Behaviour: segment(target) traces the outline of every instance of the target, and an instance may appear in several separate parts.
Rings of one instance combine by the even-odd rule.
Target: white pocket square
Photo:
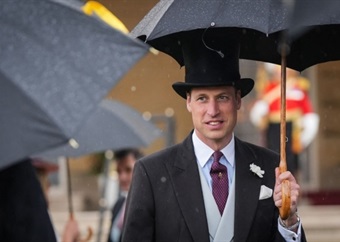
[[[259,199],[260,200],[266,199],[272,197],[273,190],[264,185],[261,185],[261,187]]]

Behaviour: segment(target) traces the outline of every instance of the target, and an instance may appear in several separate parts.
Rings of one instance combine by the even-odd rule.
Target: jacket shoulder
[[[236,142],[237,146],[242,147],[243,151],[248,153],[252,155],[255,159],[264,161],[268,160],[273,161],[275,165],[278,165],[280,159],[280,155],[276,152],[264,147],[259,146],[248,142],[243,141],[239,139],[236,139]]]
[[[183,152],[184,148],[183,149],[183,144],[176,144],[176,145],[163,149],[151,154],[144,157],[139,160],[138,162],[146,168],[151,168],[151,169],[156,167],[163,166],[166,164],[170,164],[174,162],[176,158],[177,157]]]
[[[256,153],[259,154],[264,154],[269,156],[276,157],[280,155],[276,152],[267,148],[253,144],[252,143],[244,142],[246,145]]]
[[[138,161],[146,165],[155,165],[161,163],[171,163],[175,160],[182,157],[185,154],[194,155],[194,150],[191,135],[190,133],[183,142],[174,145],[163,149],[144,157]]]

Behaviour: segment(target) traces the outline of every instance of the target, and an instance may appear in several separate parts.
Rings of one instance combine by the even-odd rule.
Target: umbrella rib
[[[146,40],[150,37],[150,33],[154,30],[157,24],[164,14],[169,8],[172,4],[174,0],[171,1],[161,1],[156,4],[151,10],[149,14],[151,15],[154,13],[155,17],[154,18],[150,18],[146,16],[141,20],[141,23],[145,23],[145,26],[144,24],[140,24],[134,29],[129,33],[132,37],[136,38],[139,37],[134,34],[137,33],[144,32],[145,29],[146,35]],[[157,21],[154,20],[156,19]],[[144,26],[143,28],[141,27]]]

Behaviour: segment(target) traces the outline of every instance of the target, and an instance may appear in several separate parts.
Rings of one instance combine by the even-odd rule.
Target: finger
[[[273,196],[273,198],[274,202],[280,200],[282,200],[282,193],[280,192],[276,194]]]
[[[295,180],[295,179],[291,173],[290,171],[286,171],[281,173],[280,172],[279,168],[276,168],[275,170],[276,180],[277,184],[281,184],[284,180],[288,180],[294,182]]]
[[[282,190],[282,185],[280,184],[278,185],[276,185],[274,189],[274,194],[279,194]]]
[[[292,181],[291,186],[291,190],[301,191],[300,190],[300,185],[296,183],[293,183]]]
[[[279,172],[279,167],[277,167],[276,169],[275,167],[275,172],[276,184],[280,184],[281,182],[279,180],[280,170]]]
[[[299,190],[291,190],[291,197],[294,198],[298,198],[299,196]]]
[[[286,171],[282,173],[281,173],[278,178],[281,182],[284,180],[289,180],[291,184],[292,183],[296,183],[296,179],[295,178],[290,171]]]
[[[279,208],[282,206],[282,200],[280,199],[281,200],[274,201],[276,207]]]
[[[292,191],[291,194],[291,202],[293,203],[297,203],[299,195],[299,192],[297,191]]]
[[[298,184],[296,187],[292,188],[290,192],[291,193],[291,197],[292,203],[293,201],[297,203],[300,193],[300,190]]]

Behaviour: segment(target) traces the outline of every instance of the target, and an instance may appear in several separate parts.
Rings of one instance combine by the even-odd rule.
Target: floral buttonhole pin
[[[263,170],[261,170],[261,168],[253,163],[251,164],[250,165],[250,170],[255,174],[261,178],[263,178],[263,174],[266,172]]]

